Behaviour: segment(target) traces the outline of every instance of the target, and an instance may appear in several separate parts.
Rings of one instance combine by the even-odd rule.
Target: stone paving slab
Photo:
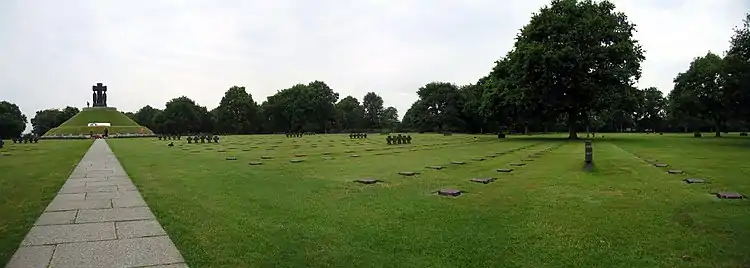
[[[77,210],[70,210],[68,211],[60,211],[44,212],[37,221],[35,225],[39,226],[40,225],[48,225],[69,224],[73,224],[75,220],[77,214]]]
[[[122,267],[137,267],[180,263],[184,262],[180,254],[167,236],[160,236],[156,237],[152,237],[104,241],[80,243],[74,243],[58,245],[50,263],[50,267],[61,268],[77,268]]]
[[[115,227],[114,223],[108,222],[104,223],[72,224],[60,225],[33,226],[21,244],[25,246],[34,245],[50,245],[64,243],[105,240],[116,239]]]
[[[61,267],[147,267],[180,268],[187,267],[181,255],[167,235],[126,173],[104,140],[96,140],[55,197],[28,233],[6,267],[10,268]]]
[[[48,246],[38,246],[22,247],[18,249],[9,262],[6,267],[9,268],[47,268],[50,261],[52,257],[54,250],[56,246],[52,245]]]
[[[83,210],[79,210],[75,222],[78,223],[103,222],[118,221],[146,220],[155,218],[148,207],[135,207],[131,208],[119,208],[101,209]]]

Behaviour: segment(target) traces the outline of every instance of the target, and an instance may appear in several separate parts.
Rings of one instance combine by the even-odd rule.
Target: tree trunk
[[[574,113],[576,112],[568,112],[568,117],[569,135],[568,139],[578,139],[577,134],[577,118],[578,118],[577,114]]]
[[[529,133],[528,125],[524,125],[524,134],[526,135],[530,134]]]
[[[721,130],[719,125],[721,125],[717,123],[716,127],[715,128],[715,137],[721,137],[721,133],[720,129]]]

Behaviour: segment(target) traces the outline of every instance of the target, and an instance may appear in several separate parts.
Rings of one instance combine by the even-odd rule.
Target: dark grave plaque
[[[495,155],[488,155],[486,157],[490,158],[494,158],[497,156]]]
[[[323,152],[322,155],[329,155],[332,153],[330,152]]]
[[[217,152],[226,152],[226,150],[217,150]]]
[[[386,153],[376,153],[373,155],[383,155]]]
[[[514,169],[503,168],[495,170],[498,172],[507,173],[514,171],[512,170]]]
[[[347,150],[343,152],[347,153],[352,153],[355,151],[351,150]]]
[[[270,156],[261,156],[261,159],[268,160],[266,159],[271,159],[274,157]]]
[[[262,165],[262,162],[254,161],[252,162],[247,163],[250,165]]]
[[[332,160],[335,158],[331,157],[323,157],[324,160]]]
[[[698,183],[705,183],[707,182],[703,179],[697,178],[687,178],[683,181],[689,184]]]
[[[215,150],[211,147],[206,147],[205,150]]]
[[[364,150],[368,151],[372,151],[375,149],[371,148],[368,148]]]
[[[298,157],[304,157],[308,155],[304,154],[296,154],[293,156]]]
[[[237,160],[237,158],[235,157],[226,157],[226,160]]]
[[[511,163],[508,165],[515,166],[523,166],[526,164],[524,163]]]
[[[524,161],[531,162],[536,160],[529,158],[525,158],[527,159],[522,159],[522,161]]]
[[[743,199],[744,197],[745,196],[739,193],[729,192],[719,192],[714,194],[721,199]]]
[[[436,166],[427,166],[428,169],[440,170],[444,168],[444,166],[440,166],[438,165]]]
[[[470,180],[470,181],[478,183],[487,184],[495,181],[497,179],[495,178],[474,178]]]
[[[274,150],[274,148],[268,148],[265,150]]]
[[[358,179],[354,181],[361,184],[374,184],[382,181],[380,181],[380,180],[368,178],[363,178],[365,179]]]
[[[294,163],[299,163],[305,161],[301,159],[292,159],[290,160],[289,161],[289,162]]]
[[[671,174],[680,174],[685,173],[681,170],[668,170],[668,173]]]
[[[360,156],[356,154],[352,154],[352,155],[349,156],[351,157],[355,157],[353,158],[359,157],[360,157]]]
[[[463,193],[461,190],[453,189],[442,189],[437,192],[440,196],[458,197],[459,196]]]
[[[464,165],[465,163],[466,162],[458,161],[453,161],[450,163],[458,165]]]
[[[398,173],[399,175],[408,176],[413,176],[419,173],[416,172],[404,171]]]
[[[242,149],[242,151],[250,151],[250,149]]]
[[[668,167],[668,164],[664,163],[657,163],[653,164],[655,167]]]

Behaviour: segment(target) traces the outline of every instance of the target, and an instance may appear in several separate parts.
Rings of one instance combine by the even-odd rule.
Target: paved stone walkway
[[[156,219],[114,155],[105,140],[98,139],[93,144],[56,196],[33,226],[8,264],[7,268],[22,268],[51,267],[58,268],[73,267],[77,268],[92,267],[187,267],[181,255]]]

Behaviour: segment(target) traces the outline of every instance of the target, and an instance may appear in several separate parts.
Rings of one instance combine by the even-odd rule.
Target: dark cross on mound
[[[107,107],[106,100],[107,102],[107,96],[106,92],[107,90],[107,86],[105,86],[101,83],[97,83],[96,85],[92,87],[93,92],[94,90],[93,97],[93,107]]]

